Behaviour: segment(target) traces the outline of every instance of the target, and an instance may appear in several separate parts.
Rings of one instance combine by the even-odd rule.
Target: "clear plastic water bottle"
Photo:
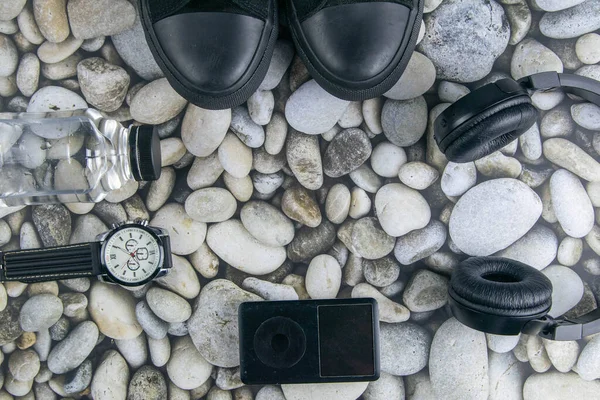
[[[100,202],[111,191],[121,188],[128,180],[147,181],[160,178],[161,165],[160,142],[158,136],[152,126],[132,126],[126,129],[117,121],[105,118],[96,109],[42,113],[0,113],[0,208],[34,204],[84,202]]]

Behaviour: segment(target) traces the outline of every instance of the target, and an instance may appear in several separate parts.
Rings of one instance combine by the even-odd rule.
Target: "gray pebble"
[[[432,338],[431,334],[424,328],[408,321],[403,323],[392,324],[380,323],[380,330],[381,356],[381,367],[382,371],[396,376],[405,376],[414,374],[422,370],[427,365]]]
[[[116,111],[122,104],[129,88],[130,78],[126,71],[122,68],[116,65],[110,64],[103,59],[98,57],[93,57],[81,61],[77,66],[77,72],[78,80],[81,86],[81,90],[87,102],[102,111],[109,112]]]
[[[423,312],[432,311],[441,308],[447,303],[449,282],[448,279],[432,272],[427,270],[420,270],[413,275],[408,283],[403,295],[403,303],[413,312]]]
[[[136,304],[136,317],[138,321],[148,336],[154,339],[161,339],[165,337],[169,328],[168,324],[156,316],[149,307],[146,301],[142,301]]]
[[[353,171],[362,165],[368,159],[371,154],[372,149],[371,144],[366,134],[361,129],[351,128],[342,131],[332,140],[325,153],[323,161],[323,170],[327,176],[335,178],[345,175]]]
[[[66,374],[64,385],[65,392],[70,393],[78,393],[83,391],[90,385],[92,378],[92,362],[88,359],[83,362],[78,368]]]
[[[370,284],[377,287],[388,287],[394,283],[399,277],[401,271],[399,264],[390,257],[386,257],[376,260],[363,260],[363,273],[366,281]]]
[[[33,222],[35,225],[42,241],[45,247],[59,246],[68,244],[71,233],[71,216],[65,207],[58,204],[50,205],[34,206],[32,213]]]
[[[52,325],[49,329],[49,334],[51,339],[55,341],[62,341],[67,335],[70,329],[71,325],[69,319],[63,316],[63,317],[59,318],[57,322]]]
[[[151,310],[162,320],[168,322],[185,322],[190,316],[192,311],[190,306],[186,300],[176,294],[166,290],[154,287],[153,287],[148,291],[146,299]]]
[[[115,340],[115,343],[119,351],[132,369],[136,369],[144,365],[148,357],[148,352],[147,348],[146,337],[144,333],[142,333],[136,337],[131,339]]]
[[[30,381],[34,379],[40,370],[40,359],[37,353],[30,349],[25,350],[16,350],[15,352],[11,353],[8,362],[8,369],[10,373],[16,380],[23,381]]]
[[[326,253],[334,244],[336,239],[336,231],[334,225],[327,221],[325,221],[313,229],[305,225],[297,231],[294,238],[287,248],[287,257],[293,262],[308,262],[317,255]]]
[[[293,130],[288,133],[286,143],[286,157],[290,168],[300,184],[310,190],[317,190],[323,185],[323,168],[318,137],[307,135]]]
[[[129,384],[127,400],[162,400],[167,398],[167,385],[163,374],[157,369],[151,366],[146,365],[137,370],[133,376]]]
[[[125,0],[116,0],[112,1],[104,0],[99,1],[79,0],[70,1],[67,8],[71,30],[74,36],[80,39],[89,39],[101,36],[108,36],[120,33],[132,27],[134,23],[136,15],[135,7]]]
[[[232,110],[231,129],[245,145],[251,148],[259,148],[265,143],[265,135],[264,128],[253,121],[247,109],[241,105]]]
[[[96,324],[90,321],[85,321],[80,324],[71,331],[69,335],[52,349],[48,358],[48,368],[56,374],[60,374],[71,371],[79,366],[93,350],[97,341],[99,332]]]
[[[14,43],[10,37],[0,34],[0,76],[4,77],[8,77],[13,74],[16,70],[18,65],[18,53]]]
[[[290,41],[283,39],[279,39],[276,43],[274,48],[273,55],[269,68],[265,77],[258,90],[273,90],[278,86],[291,63],[294,56],[294,46]]]
[[[20,324],[23,330],[29,332],[36,332],[50,327],[58,321],[63,312],[63,304],[59,298],[51,294],[39,294],[28,299],[21,309],[19,318]]]
[[[542,34],[547,37],[558,39],[563,39],[574,38],[593,31],[600,29],[600,1],[594,0],[585,2],[569,9],[551,13],[544,14],[540,21],[539,27]]]
[[[389,235],[384,231],[379,223],[377,218],[373,217],[359,219],[354,226],[352,232],[352,243],[354,248],[358,253],[358,255],[367,260],[374,260],[382,258],[389,254],[393,250],[395,243],[395,238]]]
[[[422,137],[425,132],[427,124],[427,105],[423,97],[422,96],[406,101],[387,100],[384,105],[382,112],[382,125],[384,133],[390,142],[400,147],[406,147],[415,143]]]

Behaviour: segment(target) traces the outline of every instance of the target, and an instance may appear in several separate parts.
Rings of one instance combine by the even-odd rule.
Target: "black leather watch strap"
[[[34,282],[95,276],[101,274],[100,249],[100,243],[93,242],[81,244],[39,249],[12,251],[0,253],[0,281],[11,281]]]

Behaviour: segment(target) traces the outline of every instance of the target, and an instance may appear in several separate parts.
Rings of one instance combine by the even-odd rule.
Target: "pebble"
[[[557,341],[542,339],[545,348],[549,358],[555,368],[559,371],[565,373],[569,372],[576,365],[579,355],[580,349],[579,344],[575,341]]]
[[[410,311],[404,306],[389,299],[383,295],[374,287],[367,283],[359,283],[354,286],[351,294],[352,298],[373,298],[377,301],[379,309],[379,322],[395,323],[406,322],[410,317]],[[347,269],[348,265],[344,268]]]
[[[442,191],[448,196],[461,196],[474,186],[477,181],[477,170],[473,162],[465,163],[460,163],[448,162],[442,175],[441,184]]]
[[[259,201],[253,201],[245,204],[242,208],[240,214],[241,222],[251,235],[264,244],[270,246],[284,246],[288,244],[293,240],[295,231],[293,223],[277,208],[265,202]]]
[[[64,111],[87,108],[87,104],[84,99],[72,91],[56,86],[46,86],[35,93],[31,98],[26,112],[39,112]],[[66,131],[58,127],[53,129],[35,130],[36,134],[48,139],[59,139],[68,135],[76,130],[70,128]]]
[[[17,22],[21,33],[28,41],[34,45],[39,45],[43,43],[45,39],[39,29],[35,20],[34,14],[30,3],[24,7],[22,11],[17,18]]]
[[[423,162],[415,161],[402,165],[399,171],[399,178],[402,183],[411,188],[417,190],[424,190],[433,184],[439,177],[439,172],[434,168]]]
[[[463,325],[454,318],[451,318],[442,324],[435,334],[431,347],[429,361],[429,370],[433,389],[436,396],[451,399],[487,399],[489,393],[488,358],[485,334],[474,330]]]
[[[37,0],[33,2],[33,13],[35,17],[35,21],[40,32],[44,38],[53,43],[59,43],[63,41],[68,37],[70,32],[69,23],[66,10],[66,0],[61,0],[41,1]]]
[[[40,70],[40,62],[36,55],[32,53],[28,53],[23,55],[19,64],[16,79],[17,86],[22,94],[29,97],[33,95],[38,89]]]
[[[353,187],[351,194],[351,201],[348,215],[354,219],[359,219],[368,215],[371,210],[372,202],[368,194],[363,189],[358,187]]]
[[[384,231],[389,235],[395,237],[402,236],[414,230],[424,228],[429,222],[431,218],[431,211],[427,202],[420,193],[401,184],[388,184],[380,189],[377,193],[375,199],[375,207],[378,219]]]
[[[159,400],[167,398],[167,385],[164,377],[160,371],[153,367],[146,365],[136,371],[129,384],[127,400]]]
[[[42,44],[37,50],[37,55],[42,62],[48,64],[57,63],[65,60],[72,55],[81,47],[83,40],[77,39],[70,35],[67,39],[59,43],[54,43],[47,41]]]
[[[187,321],[192,313],[191,307],[185,299],[175,293],[155,287],[151,287],[146,294],[146,300],[151,310],[162,320],[170,323]]]
[[[57,296],[50,294],[38,294],[28,299],[21,309],[19,317],[19,322],[23,330],[29,332],[36,332],[48,328],[58,321],[63,312],[63,305],[61,301]]]
[[[366,127],[374,134],[377,135],[383,133],[383,128],[381,124],[381,115],[383,106],[385,99],[381,97],[370,99],[365,100],[362,104],[362,113]]]
[[[197,218],[192,219],[187,213],[183,205],[171,203],[164,206],[155,214],[153,219],[150,221],[150,225],[168,230],[171,240],[171,250],[174,254],[181,255],[188,255],[196,251],[204,241],[207,229],[206,223],[198,222]],[[192,198],[191,204],[199,204],[194,202],[195,198]]]
[[[54,346],[48,357],[48,367],[54,374],[62,374],[70,371],[78,367],[89,355],[93,350],[97,341],[99,332],[96,324],[91,321],[85,321],[76,326],[69,334],[66,338]]]
[[[28,350],[16,350],[15,352],[11,353],[8,362],[8,370],[14,379],[21,381],[30,381],[34,379],[40,370],[40,360],[38,354],[29,348]]]
[[[248,111],[245,107],[240,106],[232,109],[232,119],[230,128],[247,147],[254,148],[259,148],[265,143],[265,132],[263,127],[255,123],[251,118]]]
[[[126,399],[129,380],[129,368],[124,358],[115,350],[108,350],[104,355],[101,362],[95,370],[90,387],[91,391],[91,396],[96,400]]]
[[[286,400],[282,390],[279,386],[268,385],[261,388],[256,395],[255,400]]]
[[[187,183],[190,189],[195,190],[211,186],[216,182],[223,172],[224,170],[218,158],[217,151],[209,156],[204,158],[196,158],[187,176]]]
[[[373,149],[371,157],[371,166],[374,172],[381,177],[392,178],[397,177],[401,167],[407,162],[407,156],[404,149],[389,142],[382,142]]]
[[[397,399],[404,398],[405,391],[403,379],[386,373],[382,372],[378,380],[370,383],[363,395],[363,400],[382,400],[392,398]]]
[[[587,235],[593,229],[595,217],[594,209],[588,196],[583,186],[577,177],[571,173],[565,170],[558,170],[552,176],[550,180],[550,190],[552,198],[553,209],[560,224],[564,231],[570,236],[576,238],[581,238]]]
[[[367,260],[375,260],[387,256],[394,248],[395,242],[395,238],[387,234],[382,228],[376,217],[369,217],[358,220],[354,226],[352,232],[352,244],[358,255]]]
[[[195,271],[189,262],[183,257],[173,255],[173,266],[169,274],[157,279],[156,282],[163,287],[168,289],[187,299],[193,299],[200,293],[200,283]]]
[[[115,343],[119,351],[132,369],[136,369],[145,364],[148,355],[147,350],[146,337],[142,332],[138,337],[124,340],[116,340]]]
[[[286,164],[286,156],[284,152],[274,155],[270,154],[264,150],[264,147],[253,150],[253,167],[257,172],[265,174],[271,174],[279,172]]]
[[[424,328],[411,322],[390,324],[382,323],[380,325],[381,367],[382,372],[397,376],[406,376],[415,374],[424,369],[428,363],[430,349],[432,341],[432,335]]]
[[[425,132],[427,125],[427,104],[424,97],[420,96],[413,99],[405,101],[391,100],[387,100],[383,107],[381,120],[384,133],[388,140],[397,146],[402,147],[410,146],[418,142]]]
[[[344,113],[351,102],[339,99],[330,94],[320,87],[316,81],[310,80],[302,85],[291,95],[286,104],[285,113],[286,119],[291,127],[300,132],[312,135],[316,135],[324,133],[333,128]]]
[[[433,11],[425,16],[426,34],[418,49],[432,61],[436,68],[438,78],[462,83],[467,82],[473,82],[483,78],[489,74],[495,61],[505,50],[509,40],[510,32],[510,27],[503,9],[498,3],[479,0],[475,2],[470,1],[456,1],[444,2]],[[460,17],[468,14],[470,18],[466,19]],[[470,57],[463,57],[468,53]]]
[[[523,400],[540,400],[552,398],[560,399],[565,398],[594,398],[597,394],[600,387],[600,382],[596,381],[586,381],[582,379],[575,372],[570,372],[565,374],[554,371],[543,374],[532,374],[525,382],[523,389]]]
[[[325,220],[324,222],[315,228],[304,226],[297,231],[293,240],[287,248],[287,257],[293,262],[308,262],[313,258],[328,251],[334,245],[336,237],[336,231],[334,225]]]
[[[494,352],[501,354],[510,352],[516,347],[519,342],[521,335],[503,335],[487,334],[486,332],[486,337],[488,348]]]
[[[242,143],[237,136],[229,132],[225,137],[220,146],[218,152],[219,160],[224,169],[231,175],[239,179],[240,179],[248,175],[252,167],[252,160],[253,158],[251,149]]]
[[[158,340],[164,338],[167,334],[168,324],[156,316],[149,307],[146,301],[140,301],[136,306],[135,312],[137,320],[141,326],[148,336],[150,338]]]
[[[89,296],[89,301],[88,310],[92,319],[97,325],[101,333],[113,339],[122,340],[135,338],[142,332],[142,328],[138,322],[135,315],[135,301],[130,292],[117,286],[110,285],[99,282],[95,282],[92,286]]]
[[[551,281],[553,286],[552,301],[552,306],[548,314],[552,317],[556,318],[564,314],[578,304],[582,297],[584,292],[584,286],[582,281],[578,274],[571,269],[560,265],[552,265],[541,271]]]
[[[317,190],[323,185],[323,164],[320,151],[318,137],[307,135],[293,130],[287,135],[286,148],[286,156],[289,167],[301,185],[310,190]]]
[[[76,219],[73,227],[73,231],[70,240],[70,244],[88,243],[94,241],[97,236],[109,230],[107,227],[99,218],[92,214],[87,214],[81,216]]]
[[[170,120],[178,115],[187,106],[187,101],[183,98],[173,89],[165,78],[161,78],[149,83],[139,90],[137,94],[133,97],[130,107],[132,117],[137,121],[147,124],[157,125]]]
[[[342,275],[341,268],[339,264],[333,256],[323,254],[312,259],[306,273],[306,289],[311,299],[335,299],[340,289]]]
[[[244,384],[241,380],[240,372],[240,368],[219,368],[217,374],[215,381],[215,383],[220,389],[225,390],[232,390],[237,389],[244,386]]]
[[[418,52],[413,52],[404,72],[399,80],[389,91],[385,93],[385,97],[395,100],[409,100],[421,96],[432,87],[436,79],[436,70],[434,65],[429,58]]]
[[[273,54],[269,68],[265,77],[258,90],[263,90],[263,91],[275,89],[279,84],[288,68],[292,62],[294,55],[294,49],[293,45],[290,41],[283,39],[279,39],[276,43],[274,49]]]
[[[543,116],[540,127],[541,137],[548,139],[548,138],[565,137],[569,136],[574,132],[575,125],[572,120],[569,109],[565,107],[561,106],[550,111]]]
[[[264,126],[268,124],[272,116],[274,108],[274,98],[273,93],[269,90],[265,91],[257,90],[247,101],[249,115],[256,124]]]
[[[475,161],[475,165],[479,173],[487,177],[494,178],[518,178],[522,171],[522,165],[518,160],[512,157],[508,157],[499,151],[491,154],[485,157]]]
[[[17,23],[14,19],[10,19],[12,20],[0,20],[0,33],[10,35],[17,33],[19,30]]]
[[[106,196],[105,200],[110,203],[120,203],[130,198],[135,195],[139,188],[139,183],[136,181],[130,180],[125,185],[118,189],[112,191]]]
[[[352,201],[350,190],[344,184],[338,183],[331,187],[327,195],[325,207],[326,216],[329,221],[336,224],[340,224],[344,222],[348,216],[351,206],[351,199]]]
[[[148,339],[148,346],[151,359],[152,363],[157,367],[162,367],[166,365],[170,358],[171,352],[171,347],[169,339],[166,335],[161,339],[154,339],[150,336],[146,339]]]
[[[566,10],[544,14],[539,23],[539,28],[542,34],[547,37],[557,39],[566,39],[578,37],[584,34],[592,32],[600,28],[600,1],[594,0],[584,2]]]
[[[594,104],[590,103],[584,103],[571,106],[571,114],[575,122],[580,126],[586,129],[591,130],[600,130],[600,107]]]
[[[150,187],[147,194],[146,203],[147,209],[152,212],[159,210],[166,202],[170,196],[174,188],[176,179],[175,170],[170,167],[165,167],[161,169],[161,175],[159,179],[150,183]]]
[[[511,66],[511,74],[513,79],[517,80],[540,72],[553,71],[560,73],[564,70],[562,62],[558,56],[548,48],[534,39],[529,38],[520,42],[516,47],[512,57]]]
[[[496,256],[516,260],[540,270],[544,269],[554,261],[557,254],[558,244],[558,240],[554,232],[549,228],[540,225],[532,228],[527,234],[505,249],[496,254]]]
[[[524,134],[519,137],[519,142],[521,150],[526,158],[533,161],[539,159],[542,155],[542,145],[539,126],[538,126],[537,121],[532,127],[527,130]]]
[[[350,128],[342,131],[332,140],[325,153],[323,160],[323,169],[325,174],[330,177],[335,178],[343,176],[353,171],[362,165],[368,159],[371,154],[372,149],[370,141],[365,132],[360,129],[354,128]]]
[[[168,138],[160,141],[161,149],[161,166],[164,167],[177,163],[186,154],[186,150],[184,145],[180,138]]]
[[[547,371],[553,366],[549,358],[546,350],[540,337],[534,335],[530,335],[528,339],[526,345],[527,357],[531,366],[535,372],[542,373]]]
[[[266,300],[271,301],[291,301],[299,299],[298,295],[292,286],[274,283],[252,277],[247,277],[242,283],[242,288],[261,297]]]
[[[403,303],[408,307],[411,312],[423,312],[432,311],[441,308],[447,303],[448,293],[448,279],[432,272],[427,270],[420,270],[412,276],[403,294]]]
[[[241,202],[247,202],[251,197],[254,189],[252,179],[249,175],[243,178],[239,179],[234,177],[227,173],[224,173],[223,176],[224,183],[226,187],[237,200]]]
[[[438,96],[442,102],[449,103],[453,103],[470,93],[470,90],[465,86],[457,83],[446,81],[441,81],[438,87]]]
[[[533,105],[537,108],[543,111],[547,111],[552,109],[560,104],[564,100],[565,96],[564,92],[560,91],[549,91],[547,92],[535,92],[531,97]]]
[[[285,144],[288,131],[288,126],[287,122],[282,114],[275,111],[270,121],[266,127],[266,134],[264,146],[266,152],[272,155],[278,155],[283,149]]]
[[[589,181],[600,181],[600,164],[576,145],[565,139],[556,138],[547,140],[543,143],[544,155],[549,161],[572,172],[583,179]]]
[[[338,122],[338,126],[343,129],[354,128],[358,128],[362,124],[364,120],[362,114],[362,102],[358,101],[353,101],[355,102],[351,102]]]
[[[505,10],[511,29],[511,34],[509,42],[509,45],[515,45],[522,41],[530,30],[532,23],[532,14],[530,9],[526,2],[522,1],[518,1],[514,4],[506,5]]]
[[[523,183],[513,179],[504,178],[485,182],[474,187],[462,196],[454,208],[450,219],[449,230],[451,238],[461,251],[474,256],[486,256],[506,248],[526,234],[531,229],[542,213],[542,202],[536,193]],[[516,206],[521,212],[517,215],[512,212]],[[490,198],[495,200],[490,202]]]
[[[49,334],[52,340],[59,341],[63,340],[67,335],[71,326],[70,320],[63,316],[53,325],[49,329]]]
[[[350,173],[349,175],[352,181],[359,187],[367,192],[372,193],[376,193],[381,187],[383,183],[380,177],[365,163],[355,170]]]
[[[4,77],[8,77],[12,75],[17,69],[19,59],[18,58],[18,51],[10,37],[0,34],[0,76]]]
[[[343,283],[349,286],[353,287],[365,281],[364,277],[363,268],[363,262],[362,258],[358,257],[354,253],[350,253],[347,261],[344,267],[343,272]],[[369,287],[366,287],[361,290],[365,291],[374,292],[375,288],[370,289]],[[406,313],[410,312],[406,308]],[[405,316],[406,320],[410,316]],[[357,291],[357,295],[359,294]],[[404,311],[403,309],[400,311]]]
[[[400,266],[390,257],[385,257],[377,260],[363,260],[363,274],[366,281],[370,284],[377,287],[385,288],[393,284],[400,277]]]
[[[570,8],[575,6],[585,1],[586,0],[535,0],[535,6],[540,9],[546,11],[553,12],[562,10]]]
[[[108,63],[104,59],[97,57],[82,60],[77,66],[77,74],[83,95],[88,103],[102,111],[109,112],[115,111],[122,105],[128,90],[130,82],[130,78],[126,71],[119,66]]]
[[[239,366],[238,319],[238,308],[241,303],[249,301],[258,301],[263,300],[258,296],[243,290],[231,282],[221,279],[210,281],[203,289],[196,303],[193,314],[188,323],[191,338],[202,356],[213,365],[229,368]]]
[[[583,251],[583,240],[570,237],[565,237],[561,242],[557,254],[557,259],[560,264],[566,266],[571,267],[577,264],[581,258]]]
[[[270,199],[275,193],[277,189],[283,185],[285,181],[285,177],[282,171],[271,174],[264,174],[257,172],[253,173],[251,181],[252,181],[253,187],[256,191],[256,196],[263,196],[262,199],[265,200]]]
[[[6,0],[1,2],[0,3],[0,15],[3,21],[11,20],[17,17],[28,1],[24,0]]]
[[[111,36],[125,31],[133,26],[136,16],[136,11],[134,6],[125,0],[102,0],[98,1],[84,0],[75,0],[68,3],[67,8],[70,26],[74,36],[80,39],[89,39],[101,36]]]
[[[212,154],[219,146],[223,140],[231,123],[231,110],[208,110],[189,104],[182,123],[181,130],[181,137],[188,151],[198,157],[206,157]]]
[[[18,397],[27,395],[31,390],[33,384],[33,380],[25,381],[18,381],[8,373],[4,383],[4,389],[9,393],[13,395]]]
[[[286,400],[356,400],[364,393],[368,386],[368,382],[352,382],[348,383],[337,383],[305,384],[285,384],[281,385]]]
[[[272,272],[282,265],[286,257],[286,253],[284,247],[273,247],[264,245],[256,239],[247,231],[239,220],[233,219],[210,226],[208,230],[206,241],[209,247],[222,259],[235,268],[252,275],[264,275]]]
[[[233,195],[225,189],[213,187],[215,188],[207,188],[198,190],[189,195],[185,203],[185,210],[190,217],[198,223],[203,223],[220,222],[228,220],[234,215],[237,208],[237,202]]]
[[[320,225],[322,221],[322,216],[318,205],[309,192],[302,187],[295,186],[286,190],[283,195],[281,207],[286,216],[295,221],[297,221],[304,225],[314,228]]]
[[[600,60],[600,36],[596,33],[589,33],[582,36],[577,40],[576,45],[576,53],[581,62],[585,64],[597,64]]]
[[[0,284],[0,312],[4,310],[6,307],[8,302],[8,298],[6,290],[4,286],[5,285]]]
[[[488,400],[522,400],[522,388],[527,372],[524,364],[518,361],[512,353],[507,353],[499,354],[494,352],[490,352],[489,357],[489,364],[490,390]]]

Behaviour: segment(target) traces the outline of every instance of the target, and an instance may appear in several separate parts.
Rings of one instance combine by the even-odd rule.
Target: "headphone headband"
[[[552,71],[535,74],[517,81],[527,89],[545,91],[561,88],[568,93],[574,94],[588,101],[600,106],[600,81],[583,76],[572,74],[565,74]]]
[[[559,318],[561,319],[554,319],[548,316],[532,320],[524,326],[522,332],[527,334],[540,336],[550,340],[567,341],[579,340],[587,336],[595,334],[600,332],[600,308],[598,308],[580,317],[573,319]]]

